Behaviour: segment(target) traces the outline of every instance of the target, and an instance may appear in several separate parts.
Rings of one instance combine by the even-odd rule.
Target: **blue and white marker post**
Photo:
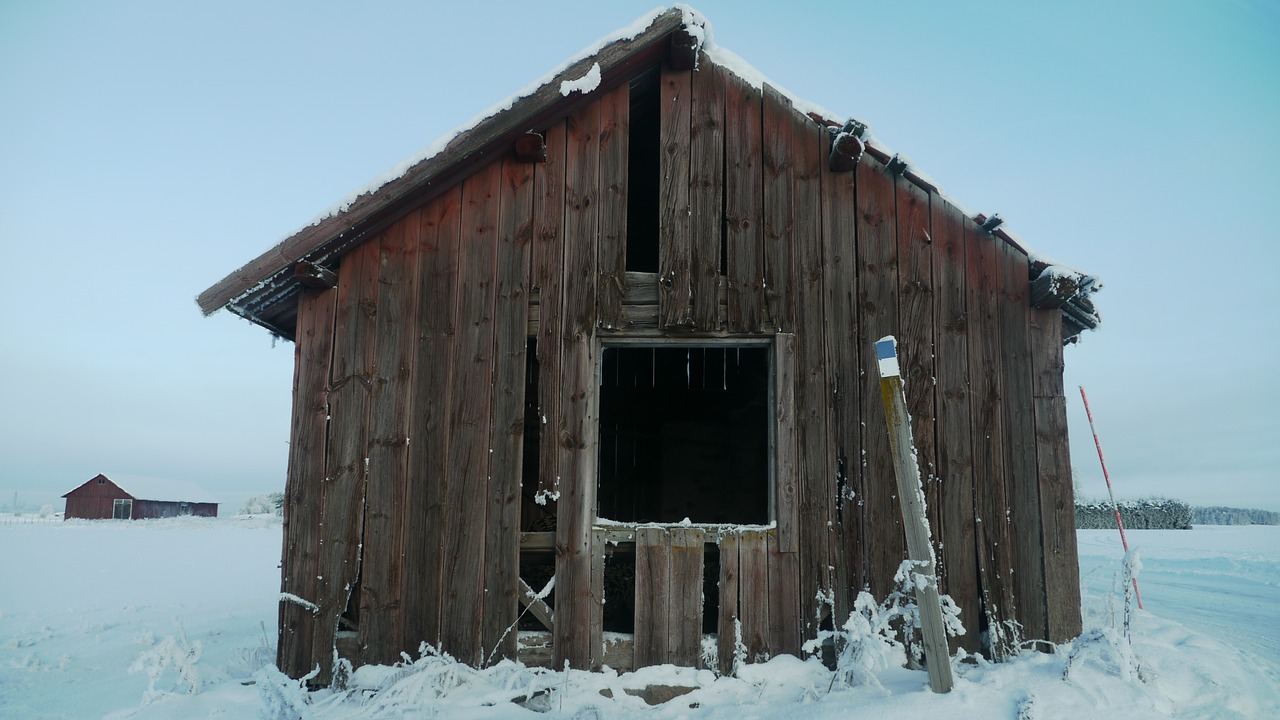
[[[938,587],[935,558],[931,541],[916,452],[913,441],[894,337],[888,336],[876,342],[881,394],[884,405],[909,559],[912,563],[915,577],[913,586],[920,617],[926,666],[931,688],[936,693],[947,693],[953,688],[953,680]]]

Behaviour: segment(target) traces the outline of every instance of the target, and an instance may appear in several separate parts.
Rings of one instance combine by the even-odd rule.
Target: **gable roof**
[[[224,307],[280,336],[293,339],[297,295],[304,285],[300,263],[332,268],[341,255],[386,228],[414,208],[455,184],[485,161],[509,151],[518,138],[570,113],[580,104],[633,78],[636,74],[677,53],[706,52],[710,59],[758,88],[767,81],[764,76],[732,52],[713,44],[706,19],[690,7],[679,6],[650,12],[628,26],[604,38],[514,96],[482,113],[471,123],[436,141],[419,155],[400,164],[388,174],[363,187],[310,223],[201,293],[196,302],[206,316]],[[1087,296],[1102,285],[1084,273],[1069,271],[1054,276],[1052,307],[1063,307],[1065,338],[1096,327],[1100,320]],[[835,132],[844,124],[835,114],[775,87],[800,111]],[[865,150],[886,164],[895,156],[866,137]],[[904,175],[927,190],[938,191],[937,185],[909,166]],[[990,225],[992,234],[1027,254],[1027,247],[1003,230]],[[1030,254],[1033,278],[1055,264]]]
[[[168,502],[182,502],[219,504],[217,498],[190,482],[155,478],[140,476],[101,473],[75,489],[78,489],[103,478],[114,484],[135,500],[146,500]]]

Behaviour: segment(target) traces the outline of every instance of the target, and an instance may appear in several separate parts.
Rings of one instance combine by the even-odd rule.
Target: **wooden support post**
[[[902,380],[899,369],[895,338],[888,336],[876,342],[876,351],[881,379],[880,386],[885,411],[909,558],[916,567],[915,574],[922,580],[913,584],[921,621],[925,657],[931,689],[936,693],[947,693],[953,688],[953,681],[938,589],[935,560],[925,513],[925,506]]]

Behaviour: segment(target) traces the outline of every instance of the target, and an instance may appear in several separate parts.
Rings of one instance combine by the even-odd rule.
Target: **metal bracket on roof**
[[[889,159],[885,169],[887,173],[895,177],[900,177],[907,171],[908,163],[896,154]]]

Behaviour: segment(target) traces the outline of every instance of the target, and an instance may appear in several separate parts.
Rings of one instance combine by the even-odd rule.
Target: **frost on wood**
[[[320,609],[319,606],[296,595],[283,591],[280,595],[280,601],[293,603],[301,606],[314,614],[318,613]]]

